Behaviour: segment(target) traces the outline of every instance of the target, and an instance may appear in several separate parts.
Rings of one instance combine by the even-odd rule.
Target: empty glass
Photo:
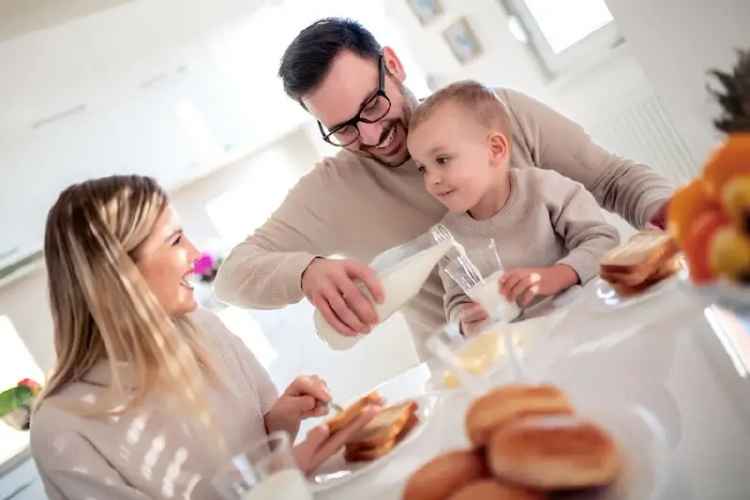
[[[221,467],[211,482],[225,500],[267,500],[281,498],[288,500],[312,500],[313,496],[309,489],[304,475],[296,464],[288,434],[284,432],[273,432],[243,452],[232,457],[228,463]]]

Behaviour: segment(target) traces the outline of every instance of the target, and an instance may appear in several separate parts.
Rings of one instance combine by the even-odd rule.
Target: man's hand
[[[321,313],[325,319],[335,330],[344,335],[349,336],[370,332],[371,328],[378,323],[379,319],[371,301],[355,283],[355,279],[361,280],[377,303],[382,303],[384,299],[383,289],[373,270],[366,265],[353,260],[337,260],[317,258],[311,262],[302,275],[302,289],[306,297]]]
[[[478,332],[483,322],[488,319],[488,315],[481,305],[475,302],[471,302],[461,306],[459,313],[460,323],[460,329],[461,333],[467,336],[471,336]]]
[[[380,406],[367,406],[357,418],[347,426],[332,434],[326,424],[322,424],[311,429],[304,440],[294,448],[295,457],[300,468],[305,474],[312,472],[327,459],[333,455],[354,437],[380,410]]]
[[[558,264],[550,267],[530,268],[520,268],[511,270],[503,274],[499,280],[499,291],[509,302],[515,302],[523,308],[531,303],[536,296],[547,296],[554,295],[571,286],[578,283],[579,279],[577,274],[571,267],[564,264]]]
[[[299,429],[301,420],[315,416],[322,416],[328,413],[327,403],[332,400],[325,381],[316,375],[298,377],[291,383],[266,414],[265,419],[266,428],[269,433],[274,431],[281,430],[288,432],[291,436],[293,441]]]

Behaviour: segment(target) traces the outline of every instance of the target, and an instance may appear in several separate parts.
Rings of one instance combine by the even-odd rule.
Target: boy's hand
[[[471,302],[461,306],[459,313],[460,323],[460,330],[463,335],[470,336],[478,332],[481,324],[490,317],[481,305],[475,302]]]
[[[519,268],[508,271],[499,278],[499,291],[508,301],[515,302],[520,306],[524,307],[531,303],[536,296],[548,296],[553,295],[579,282],[578,274],[569,266],[564,264],[558,264],[550,267],[528,268]]]

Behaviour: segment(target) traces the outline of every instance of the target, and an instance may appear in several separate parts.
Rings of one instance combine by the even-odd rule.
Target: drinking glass
[[[267,500],[281,498],[288,500],[312,500],[313,496],[309,489],[304,475],[296,463],[288,434],[284,432],[274,432],[252,445],[244,451],[234,456],[218,470],[211,482],[225,500]]]

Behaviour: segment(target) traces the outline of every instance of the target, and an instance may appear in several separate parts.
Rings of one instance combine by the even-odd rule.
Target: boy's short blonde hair
[[[449,85],[438,90],[420,104],[413,113],[408,127],[412,129],[417,127],[429,118],[443,105],[449,103],[455,103],[465,108],[481,125],[491,129],[496,129],[503,133],[510,141],[511,127],[509,114],[506,106],[498,97],[493,90],[476,81],[470,80],[463,80]]]

